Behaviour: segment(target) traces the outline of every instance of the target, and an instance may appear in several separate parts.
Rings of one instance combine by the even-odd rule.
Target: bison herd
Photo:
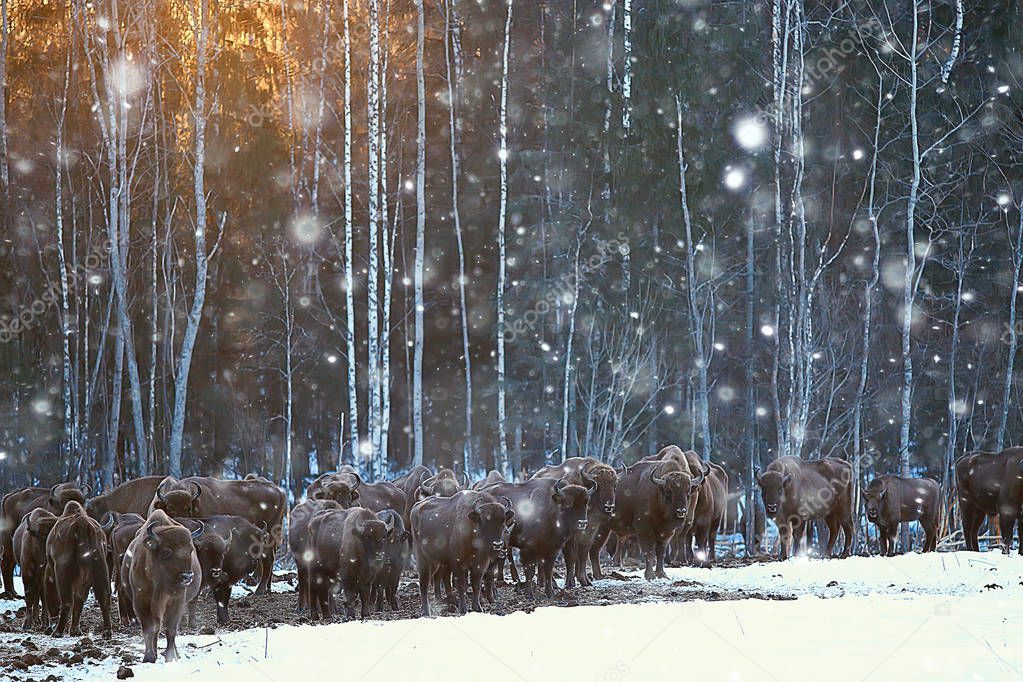
[[[619,560],[634,543],[643,557],[646,579],[664,578],[666,562],[708,565],[715,561],[715,538],[726,514],[729,478],[723,467],[670,445],[655,455],[615,468],[592,458],[574,458],[540,469],[530,479],[513,483],[494,471],[475,483],[445,468],[436,473],[420,465],[392,482],[366,482],[351,465],[319,477],[289,514],[285,492],[265,478],[249,474],[245,479],[149,477],[128,481],[101,495],[71,482],[7,493],[0,506],[0,555],[5,599],[14,599],[14,566],[20,565],[26,603],[24,629],[43,627],[57,636],[80,634],[82,608],[90,591],[101,612],[104,636],[111,636],[111,592],[116,591],[120,622],[140,624],[145,644],[145,662],[156,661],[159,631],[166,633],[165,660],[176,659],[175,636],[184,613],[194,627],[196,602],[202,593],[215,599],[218,624],[226,624],[232,585],[252,575],[258,594],[267,593],[285,526],[298,577],[298,608],[314,618],[368,616],[373,610],[398,609],[398,581],[413,559],[418,574],[422,616],[432,616],[431,595],[463,613],[494,602],[508,563],[513,581],[520,580],[514,554],[524,572],[526,596],[555,594],[555,562],[563,556],[566,589],[602,578],[599,556],[605,548]],[[843,558],[850,554],[854,534],[855,474],[849,462],[831,457],[812,461],[782,456],[756,475],[765,512],[779,527],[780,559],[792,555],[815,522],[828,529],[824,556],[832,556],[841,531]],[[1023,448],[1010,448],[999,453],[971,452],[955,462],[955,478],[967,549],[977,550],[979,529],[985,519],[997,516],[1009,547],[1023,498]],[[885,475],[874,478],[862,492],[867,520],[876,525],[882,554],[894,555],[899,524],[917,520],[926,535],[923,552],[937,549],[941,488],[933,479]]]

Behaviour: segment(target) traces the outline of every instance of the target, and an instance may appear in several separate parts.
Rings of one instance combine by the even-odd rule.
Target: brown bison
[[[1023,447],[1012,447],[1004,450],[1003,481],[999,494],[998,505],[1000,526],[1003,537],[1003,553],[1010,554],[1013,535],[1023,507]],[[1018,531],[1019,543],[1019,553],[1023,556],[1023,522],[1020,522]]]
[[[145,646],[144,663],[156,662],[158,637],[161,629],[165,629],[167,641],[164,657],[169,662],[177,659],[176,637],[180,621],[187,605],[195,599],[201,587],[199,576],[201,568],[193,543],[203,532],[203,527],[190,533],[185,527],[171,519],[163,510],[157,509],[150,513],[127,550],[122,568],[122,581],[126,581],[131,605],[141,624]]]
[[[498,499],[508,498],[515,513],[513,529],[510,538],[511,546],[519,549],[519,556],[525,570],[527,598],[534,599],[533,578],[539,566],[539,584],[548,596],[553,596],[555,587],[553,573],[556,557],[575,531],[587,529],[587,507],[593,489],[569,483],[566,479],[540,478],[518,483],[497,483],[483,490]]]
[[[471,490],[482,490],[493,484],[506,482],[504,475],[500,472],[496,470],[492,470],[482,479],[474,482],[471,486]]]
[[[476,491],[464,491],[448,497],[437,496],[427,498],[417,503],[412,510],[412,534],[420,585],[422,616],[432,616],[429,601],[429,583],[451,574],[458,594],[457,607],[461,613],[466,613],[466,577],[472,586],[472,610],[482,611],[480,600],[482,583],[494,560],[505,551],[505,540],[502,534],[515,517],[510,501],[503,505],[492,494]]]
[[[407,529],[400,513],[394,510],[388,509],[377,514],[385,523],[393,525],[393,530],[389,535],[386,543],[384,564],[375,579],[371,599],[376,605],[376,610],[383,612],[385,600],[393,612],[397,611],[400,606],[397,594],[401,576],[410,559],[411,553],[411,533]]]
[[[617,552],[621,552],[627,537],[635,534],[645,561],[645,579],[667,578],[664,569],[665,555],[668,544],[676,533],[683,533],[692,526],[700,490],[705,478],[704,471],[692,472],[688,460],[680,450],[667,448],[665,459],[644,459],[626,468],[619,477],[616,495],[616,507],[607,524],[598,534],[597,543],[601,545],[611,531],[617,535]]]
[[[150,511],[162,509],[171,517],[204,518],[220,515],[237,515],[258,527],[267,529],[274,539],[272,546],[268,547],[261,562],[260,580],[255,594],[268,593],[272,577],[274,557],[282,536],[282,521],[287,509],[287,499],[282,489],[264,479],[224,480],[207,477],[191,477],[180,480],[168,477],[158,486]]]
[[[565,588],[575,587],[577,575],[580,585],[588,586],[592,584],[586,572],[586,561],[589,556],[595,579],[602,578],[599,565],[599,547],[594,549],[595,539],[600,527],[608,522],[615,509],[616,499],[615,490],[618,478],[614,469],[594,458],[573,457],[567,459],[559,465],[546,466],[535,473],[532,478],[564,478],[568,481],[591,490],[587,512],[586,529],[576,529],[563,549],[566,566]]]
[[[108,566],[106,536],[97,522],[89,517],[80,503],[72,501],[67,503],[63,513],[56,521],[46,540],[46,571],[51,576],[56,589],[59,606],[59,616],[53,635],[61,637],[68,633],[73,636],[81,635],[80,620],[85,600],[91,589],[102,614],[104,639],[112,638],[112,629],[110,612],[111,600],[111,587]]]
[[[52,584],[53,577],[46,574],[46,540],[58,518],[47,509],[38,508],[25,515],[15,532],[13,539],[14,555],[21,568],[26,603],[24,629],[29,630],[33,628],[37,619],[45,629],[49,624],[49,615],[56,615],[58,608],[56,586]]]
[[[975,451],[963,455],[956,460],[954,467],[955,477],[962,518],[966,550],[979,551],[979,532],[985,518],[997,519],[1000,512],[999,502],[1002,486],[1006,478],[1006,463],[1014,447],[997,453],[982,451]],[[1011,529],[1007,532],[1002,528],[1006,545],[1011,545]]]
[[[204,528],[204,532],[193,541],[202,571],[201,592],[208,589],[216,604],[217,619],[218,625],[226,625],[230,622],[229,605],[232,587],[260,567],[265,559],[265,555],[274,545],[273,537],[263,528],[257,527],[239,516],[225,515],[217,515],[201,519],[179,518],[175,520],[191,532]],[[190,624],[194,624],[194,608],[190,610]]]
[[[326,499],[307,499],[292,510],[289,523],[289,545],[296,563],[297,575],[298,610],[303,611],[306,606],[308,569],[313,556],[311,551],[307,551],[308,529],[310,521],[318,512],[343,509],[337,501]]]
[[[806,461],[791,456],[775,459],[757,479],[762,494],[766,512],[778,525],[781,544],[780,558],[784,560],[797,550],[808,520],[824,519],[830,534],[824,556],[831,557],[841,527],[844,535],[844,545],[841,558],[848,557],[851,551],[853,536],[852,496],[853,480],[852,466],[846,461],[835,458]]]
[[[463,489],[462,483],[452,469],[442,468],[437,474],[421,482],[417,491],[415,499],[422,499],[426,497],[435,496],[450,497]],[[466,479],[465,483],[469,483]]]
[[[417,492],[419,487],[422,482],[432,477],[433,473],[430,469],[422,465],[417,465],[407,473],[393,480],[392,483],[400,489],[406,495],[406,507],[401,511],[406,528],[410,528],[410,516],[411,508],[417,500]]]
[[[939,484],[931,478],[904,478],[892,475],[885,475],[871,480],[863,493],[868,520],[877,525],[882,556],[896,556],[896,536],[901,522],[919,521],[926,535],[923,551],[927,553],[936,549],[940,494]]]
[[[13,533],[25,515],[36,508],[44,508],[56,515],[62,514],[67,503],[73,501],[83,504],[87,495],[77,484],[68,482],[55,485],[50,488],[36,487],[25,488],[5,495],[0,502],[0,570],[2,574],[4,590],[0,595],[4,599],[14,599],[18,597],[14,589],[13,576],[16,563],[16,559],[13,549]],[[92,492],[86,484],[85,489]]]
[[[129,547],[145,520],[141,515],[133,513],[118,514],[117,512],[107,512],[102,523],[109,526],[108,534],[113,565],[113,582],[117,594],[119,618],[122,626],[135,621],[135,614],[131,607],[131,597],[127,583],[126,576],[122,576],[125,556]]]
[[[388,538],[394,530],[394,525],[383,520],[369,510],[361,507],[353,507],[348,509],[318,512],[310,521],[307,533],[307,548],[303,551],[312,553],[307,581],[308,594],[307,601],[314,619],[331,616],[330,593],[337,588],[343,592],[343,613],[345,618],[354,618],[354,605],[357,598],[361,601],[361,616],[364,620],[370,615],[371,591],[377,575],[384,565]],[[389,522],[394,518],[386,515]]]
[[[691,470],[702,470],[706,478],[700,489],[695,509],[693,524],[687,528],[681,538],[682,559],[689,564],[695,563],[701,566],[709,566],[716,559],[716,537],[724,516],[728,485],[728,477],[726,471],[720,466],[712,462],[701,462],[699,456],[693,451],[686,452]],[[694,539],[696,547],[695,556],[692,548]]]
[[[105,493],[97,495],[89,499],[85,504],[88,514],[94,519],[102,522],[104,515],[108,512],[137,514],[143,517],[147,515],[159,484],[164,480],[164,476],[149,476],[124,482]]]

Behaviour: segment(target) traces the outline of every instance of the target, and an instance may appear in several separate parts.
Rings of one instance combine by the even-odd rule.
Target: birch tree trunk
[[[168,457],[168,472],[171,476],[182,477],[181,458],[189,376],[194,348],[204,308],[208,271],[208,256],[206,244],[207,204],[205,185],[205,162],[206,126],[208,114],[206,100],[206,75],[207,53],[211,18],[208,13],[207,0],[194,0],[191,4],[192,26],[195,37],[196,79],[194,90],[194,135],[193,188],[195,207],[195,251],[196,267],[193,300],[188,316],[178,361],[174,387],[174,409]],[[226,215],[221,218],[221,232],[226,219]]]
[[[915,302],[916,247],[915,240],[916,214],[921,178],[921,160],[917,112],[919,86],[918,79],[918,48],[919,0],[914,0],[912,12],[913,18],[910,39],[910,67],[909,90],[910,106],[909,117],[912,152],[912,173],[906,211],[905,237],[906,241],[906,258],[903,288],[903,308],[901,330],[902,339],[901,348],[903,366],[899,452],[899,474],[907,478],[910,474],[910,462],[913,377],[912,348],[911,344],[913,309]],[[903,534],[904,542],[907,536]]]
[[[507,113],[510,43],[514,0],[507,0],[507,10],[502,57],[502,72],[499,123],[500,204],[499,209],[498,240],[499,265],[496,297],[497,321],[498,441],[498,450],[495,468],[503,471],[511,481],[513,473],[508,468],[506,407],[505,346],[505,321],[504,298],[506,283],[506,234],[508,183],[507,163],[508,157],[507,128]]]
[[[71,461],[77,449],[75,423],[78,415],[73,413],[73,394],[78,391],[73,385],[73,366],[71,354],[71,338],[72,332],[70,316],[69,291],[64,235],[63,196],[63,172],[65,160],[64,138],[68,91],[71,68],[71,49],[69,45],[65,67],[64,86],[57,124],[55,172],[55,225],[57,241],[60,293],[61,297],[59,318],[62,344],[62,370],[64,414],[64,438],[61,444],[61,450],[65,463]],[[4,97],[3,83],[0,79],[0,100]],[[0,119],[1,126],[4,119]]]
[[[349,9],[348,0],[342,0],[342,11],[345,70],[344,77],[344,142],[343,157],[345,233],[344,251],[345,255],[346,344],[347,380],[348,389],[350,444],[353,461],[360,446],[357,374],[357,351],[355,322],[353,236],[352,143],[351,77],[352,79]],[[339,455],[339,461],[343,461],[343,450]]]
[[[379,311],[379,242],[380,220],[379,211],[380,189],[380,71],[379,0],[369,0],[369,32],[370,54],[367,84],[368,204],[369,223],[368,228],[369,245],[367,283],[367,316],[368,373],[367,378],[369,402],[369,437],[372,448],[367,463],[371,467],[379,455],[381,442],[381,410],[382,406],[379,364],[380,359],[379,338],[380,334]]]
[[[687,291],[690,314],[690,323],[696,354],[697,385],[695,398],[696,406],[696,417],[701,440],[701,457],[709,462],[712,444],[709,425],[708,370],[709,359],[705,347],[704,313],[707,307],[701,303],[699,293],[701,287],[695,263],[696,247],[694,241],[685,174],[686,170],[683,139],[683,119],[681,101],[676,95],[677,129],[677,155],[679,166],[679,189],[686,241]]]
[[[10,185],[9,166],[8,133],[6,111],[7,74],[7,55],[9,39],[8,6],[8,0],[0,0],[0,197],[3,201],[5,207],[10,207]],[[0,218],[0,226],[5,225],[10,219],[9,210],[5,210]]]
[[[457,34],[459,30],[456,0],[448,0],[446,7],[445,60],[449,106],[449,127],[451,167],[451,189],[452,215],[458,253],[458,279],[460,316],[465,379],[465,442],[463,448],[463,472],[473,471],[476,464],[473,448],[473,407],[472,368],[466,290],[465,250],[462,235],[459,195],[459,176],[460,172],[459,153],[458,116],[460,72],[460,41]],[[452,60],[456,66],[453,70]]]
[[[623,76],[622,87],[623,105],[622,126],[627,131],[631,129],[632,121],[632,85],[633,75],[632,52],[632,0],[623,0]]]
[[[414,448],[412,466],[423,465],[423,356],[425,303],[424,298],[424,278],[426,198],[425,188],[426,140],[426,112],[424,62],[425,24],[423,0],[415,0],[417,15],[417,41],[416,64],[417,100],[417,143],[416,188],[417,207],[416,216],[416,242],[414,271],[415,315],[414,365],[413,378],[413,412]]]
[[[1021,208],[1018,228],[1014,238],[1009,228],[1008,234],[1013,266],[1013,275],[1009,301],[1008,340],[1007,359],[1003,385],[1001,409],[996,436],[996,451],[1001,451],[1005,445],[1005,436],[1008,420],[1014,376],[1015,358],[1017,351],[1018,340],[1016,332],[1017,304],[1020,282],[1021,265],[1023,265],[1023,208]]]

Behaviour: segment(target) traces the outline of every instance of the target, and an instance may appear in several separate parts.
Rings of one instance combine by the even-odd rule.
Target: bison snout
[[[580,530],[586,530],[587,526],[587,522],[586,518],[581,520],[577,521],[577,528]]]
[[[501,551],[504,549],[504,545],[503,541],[494,541],[491,543],[493,551]]]
[[[220,579],[223,575],[223,570],[220,568],[212,568],[210,571],[210,577],[214,579]]]
[[[604,504],[604,511],[609,514],[613,514],[615,510],[615,502],[608,502]]]
[[[187,586],[191,585],[194,579],[194,573],[190,571],[188,572],[183,572],[178,575],[178,581],[179,585],[183,586]]]
[[[777,513],[778,509],[778,505],[776,504],[766,504],[765,507],[767,512],[771,514]]]
[[[676,516],[679,518],[685,518],[687,515],[688,509],[684,507],[683,507],[676,509]]]
[[[382,551],[375,553],[375,557],[376,561],[381,562],[385,561],[386,557],[385,553]]]

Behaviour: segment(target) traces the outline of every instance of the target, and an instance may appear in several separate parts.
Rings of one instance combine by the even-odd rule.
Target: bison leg
[[[472,593],[472,598],[471,607],[473,611],[480,612],[483,610],[480,598],[484,571],[474,567],[470,570],[470,578]]]
[[[546,557],[540,560],[540,569],[543,580],[543,586],[545,593],[548,597],[553,597],[555,592],[556,585],[553,574],[555,561],[554,557]]]
[[[307,607],[306,590],[306,584],[308,580],[308,569],[303,567],[303,563],[300,557],[297,563],[297,589],[298,597],[297,612],[301,613]]]
[[[101,579],[93,586],[93,593],[101,611],[103,626],[102,635],[104,639],[112,639],[111,603],[110,583],[105,580]]]
[[[667,548],[667,540],[656,539],[655,548],[656,561],[655,576],[658,578],[668,579],[664,569],[664,565]]]
[[[575,587],[578,558],[578,549],[576,537],[570,537],[563,548],[563,552],[566,570],[565,585],[566,589]]]
[[[456,606],[459,614],[463,614],[467,613],[467,587],[465,570],[459,569],[452,573],[452,578],[457,595]]]
[[[142,625],[143,636],[145,648],[143,663],[155,663],[157,658],[157,641],[160,627],[160,623],[146,607],[142,607],[139,611],[138,615]]]
[[[888,549],[887,556],[892,557],[897,556],[897,539],[900,523],[896,523],[886,528],[888,537],[887,545]]]
[[[358,585],[358,589],[361,607],[360,616],[363,621],[371,616],[371,610],[370,606],[372,602],[371,597],[371,584],[364,580],[361,580]]]
[[[839,521],[831,515],[825,519],[828,531],[828,540],[824,556],[827,558],[832,558],[834,548],[836,544],[840,527]]]
[[[979,551],[979,543],[978,536],[982,515],[976,507],[967,500],[960,498],[960,504],[966,550],[971,551]]]
[[[221,584],[212,589],[212,594],[215,600],[217,609],[217,621],[219,625],[227,625],[230,621],[228,606],[231,590],[231,586],[227,584]]]
[[[1005,555],[1011,554],[1011,547],[1017,519],[1017,514],[1016,509],[1009,505],[1002,504],[1000,509],[999,522],[1002,539],[1002,550]],[[1020,548],[1021,555],[1023,553],[1023,544]]]
[[[599,580],[603,578],[600,566],[600,553],[610,533],[609,527],[603,525],[597,532],[588,550],[588,552],[594,580]]]
[[[790,521],[778,522],[780,560],[784,561],[788,559],[791,550],[793,531],[792,526]]]
[[[178,660],[178,653],[176,645],[176,636],[185,606],[182,602],[168,604],[167,611],[165,618],[165,627],[167,644],[163,654],[166,662],[170,662]]]
[[[419,565],[419,583],[421,602],[421,615],[424,617],[431,617],[431,612],[429,602],[429,590],[431,574],[431,570],[426,566],[424,561],[418,561]]]
[[[534,577],[536,573],[536,561],[528,560],[524,557],[520,557],[522,562],[525,575],[525,587],[526,597],[531,600],[535,600]]]
[[[276,548],[270,548],[264,555],[260,562],[261,572],[260,580],[254,595],[262,595],[270,593],[270,585],[272,580],[275,552]]]
[[[13,533],[18,521],[15,521],[11,528],[3,530],[0,534],[0,545],[2,545],[2,551],[0,551],[0,571],[2,571],[3,586],[4,590],[0,598],[10,600],[16,599],[20,596],[15,592],[14,585],[14,579],[15,559],[13,545]],[[1,520],[6,522],[6,519]]]

